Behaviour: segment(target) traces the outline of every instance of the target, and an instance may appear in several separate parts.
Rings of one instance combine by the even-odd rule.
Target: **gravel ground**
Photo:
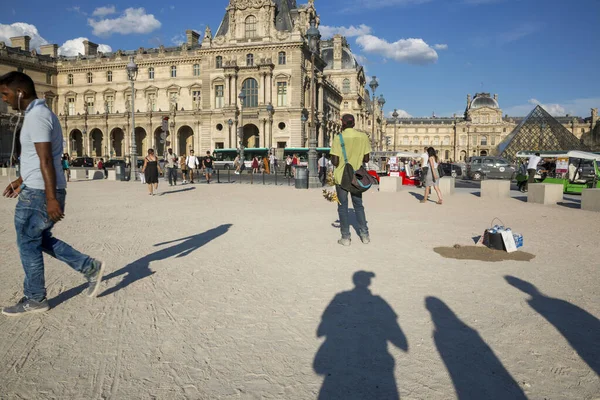
[[[600,237],[600,214],[561,206],[532,205],[516,199],[493,201],[482,199],[463,189],[442,204],[419,204],[417,189],[394,193],[367,192],[365,202],[372,242],[364,246],[355,234],[350,248],[337,245],[336,206],[324,200],[320,190],[300,191],[287,187],[214,184],[171,188],[161,182],[160,196],[149,197],[143,185],[106,181],[84,181],[70,183],[65,220],[56,226],[54,234],[82,251],[107,262],[107,277],[100,297],[92,300],[83,295],[84,279],[67,266],[47,257],[46,278],[52,309],[44,314],[12,319],[0,316],[0,399],[397,399],[600,399],[600,298],[597,244]],[[497,216],[525,238],[525,251],[536,255],[530,262],[503,261],[490,263],[442,258],[433,248],[470,245]],[[0,305],[10,305],[21,297],[23,275],[18,256],[13,225],[15,200],[0,200]]]

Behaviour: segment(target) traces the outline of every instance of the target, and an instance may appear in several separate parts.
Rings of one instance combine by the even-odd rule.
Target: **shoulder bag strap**
[[[346,149],[345,150],[345,145],[344,141],[343,136],[342,134],[339,134],[340,142],[343,154],[345,164],[346,163],[348,163]]]

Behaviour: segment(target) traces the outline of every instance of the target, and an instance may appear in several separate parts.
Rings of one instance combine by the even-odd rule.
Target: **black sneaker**
[[[87,293],[88,297],[92,297],[92,298],[97,296],[101,286],[101,282],[104,274],[105,265],[102,261],[94,260],[92,262],[94,266],[93,271],[88,275],[86,277],[89,283],[89,288],[88,286]]]
[[[44,298],[43,300],[39,302],[24,297],[15,305],[10,307],[6,307],[2,309],[2,314],[10,317],[14,317],[21,316],[25,314],[32,314],[45,312],[50,309],[47,299]]]

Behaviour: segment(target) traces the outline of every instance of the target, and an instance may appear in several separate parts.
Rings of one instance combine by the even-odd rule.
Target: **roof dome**
[[[470,107],[472,109],[484,108],[485,107],[498,109],[500,108],[497,101],[491,97],[489,93],[479,93],[475,95]]]
[[[342,47],[342,69],[356,69],[359,65],[350,49],[346,47]],[[333,69],[334,63],[334,49],[331,43],[331,47],[326,44],[321,48],[321,56],[323,60],[327,63],[326,69]]]

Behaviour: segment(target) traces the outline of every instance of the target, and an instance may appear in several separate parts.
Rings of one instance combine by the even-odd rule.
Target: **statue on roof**
[[[210,40],[212,39],[212,32],[208,24],[205,30],[204,39],[207,40],[207,39]]]

